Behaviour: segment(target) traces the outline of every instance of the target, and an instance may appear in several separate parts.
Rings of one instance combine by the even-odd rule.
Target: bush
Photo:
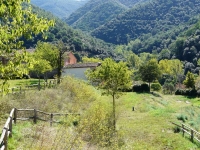
[[[152,83],[151,85],[151,89],[154,91],[160,91],[162,87],[160,83]]]
[[[185,96],[196,97],[198,93],[197,94],[197,90],[193,89],[192,90],[188,89],[178,89],[177,91],[176,89],[175,95],[181,95]]]
[[[81,123],[79,127],[81,129],[80,132],[81,133],[84,140],[94,144],[97,144],[101,146],[105,146],[110,144],[112,138],[114,133],[112,121],[113,120],[112,115],[111,107],[107,106],[105,103],[101,103],[99,102],[90,107],[87,112],[85,116],[82,116]]]
[[[183,120],[181,121],[186,122],[187,119],[188,121],[188,117],[187,116],[183,114],[179,114],[177,117],[178,120]]]
[[[12,108],[13,107],[11,102],[9,100],[8,102],[8,98],[7,100],[4,96],[4,98],[1,98],[0,101],[0,107],[1,105],[0,112],[0,121],[3,117],[5,120],[8,116],[8,115],[10,112]]]
[[[133,88],[133,92],[142,92],[141,87],[141,85],[134,85]]]
[[[179,133],[181,131],[180,127],[177,127],[177,126],[173,128],[174,132],[175,133]]]
[[[144,92],[150,92],[150,89],[148,84],[144,83],[142,84],[141,85],[141,90]]]
[[[134,85],[133,88],[133,92],[139,92],[137,93],[146,92],[150,92],[150,88],[149,88],[148,84],[144,83],[140,85]]]
[[[164,82],[166,83],[163,85],[163,93],[166,94],[172,94],[173,91],[175,91],[175,88],[173,84],[172,83],[168,83]]]

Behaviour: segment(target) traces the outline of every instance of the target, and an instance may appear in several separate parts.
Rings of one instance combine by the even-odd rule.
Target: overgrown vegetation
[[[199,100],[198,98],[189,100],[189,99],[179,96],[164,96],[162,95],[158,97],[150,94],[145,94],[127,93],[118,99],[116,99],[116,132],[112,133],[112,98],[109,96],[101,96],[100,92],[84,82],[67,76],[57,88],[39,91],[27,91],[25,97],[16,96],[5,97],[0,100],[1,106],[1,119],[1,128],[5,122],[7,116],[12,107],[23,108],[34,108],[48,112],[55,112],[64,113],[68,112],[75,113],[80,113],[81,115],[78,121],[78,125],[74,126],[73,122],[78,119],[71,116],[59,118],[63,124],[53,124],[53,127],[49,127],[49,123],[39,122],[36,124],[32,124],[32,122],[24,122],[18,121],[13,130],[13,138],[9,139],[9,149],[14,149],[18,148],[23,149],[52,149],[56,148],[63,149],[136,149],[162,149],[166,148],[171,149],[198,149],[198,145],[192,143],[186,138],[182,137],[182,134],[178,133],[174,133],[174,126],[170,122],[170,121],[182,123],[178,116],[188,116],[184,123],[188,124],[198,130],[200,129],[197,125],[199,121]],[[133,112],[132,106],[135,108]]]

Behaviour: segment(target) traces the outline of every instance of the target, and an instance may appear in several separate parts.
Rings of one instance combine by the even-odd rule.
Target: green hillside
[[[165,33],[173,29],[175,30],[184,25],[184,29],[186,27],[185,24],[186,23],[199,14],[200,10],[200,0],[187,0],[183,1],[177,0],[170,0],[166,1],[160,0],[152,0],[154,1],[147,2],[143,4],[139,4],[135,6],[131,9],[124,13],[107,23],[93,31],[92,35],[96,37],[104,40],[104,41],[116,44],[125,44],[132,40],[139,38],[140,39],[147,39],[148,37],[157,36],[157,34]],[[156,43],[153,44],[156,46]],[[159,40],[158,42],[157,44],[159,44]]]
[[[44,40],[41,35],[35,36],[33,36],[32,40],[25,40],[24,39],[26,48],[35,47],[37,41],[41,40],[42,41],[51,42],[55,43],[59,40],[61,40],[65,43],[69,43],[68,44],[74,45],[74,50],[81,55],[95,56],[98,57],[102,58],[111,56],[115,56],[114,55],[112,51],[115,47],[111,44],[106,43],[101,40],[94,38],[91,36],[83,33],[79,30],[75,30],[67,25],[67,24],[60,19],[54,16],[50,13],[43,10],[35,6],[33,6],[33,12],[38,14],[38,16],[43,17],[50,19],[54,19],[55,21],[55,26],[50,29],[46,34],[48,39]]]
[[[69,16],[68,18],[64,19],[68,24],[74,28],[76,28],[81,29],[81,30],[90,32],[94,29],[108,22],[112,19],[116,17],[123,12],[133,6],[146,0],[138,1],[140,0],[128,0],[130,1],[124,0],[92,0],[88,2],[83,6]]]
[[[196,140],[193,144],[185,132],[185,137],[182,136],[182,132],[177,132],[178,128],[170,122],[175,122],[179,124],[183,123],[199,131],[200,130],[199,126],[200,120],[199,98],[193,99],[189,99],[185,97],[169,95],[170,96],[162,95],[156,96],[151,94],[143,93],[139,94],[131,92],[129,93],[124,93],[123,96],[116,100],[117,131],[114,136],[108,134],[106,128],[110,126],[109,120],[111,116],[109,114],[112,109],[112,97],[106,96],[102,96],[99,91],[84,82],[75,79],[68,76],[57,88],[40,91],[26,91],[26,95],[12,95],[0,99],[0,103],[3,109],[0,110],[0,126],[2,129],[12,107],[21,108],[34,108],[45,112],[64,113],[81,113],[80,118],[76,118],[70,115],[66,117],[55,117],[54,120],[60,120],[62,124],[53,123],[53,127],[50,127],[49,122],[43,122],[38,120],[37,124],[33,124],[31,120],[23,121],[17,120],[17,124],[13,126],[13,136],[8,141],[9,150],[22,149],[38,150],[43,149],[47,150],[52,149],[90,149],[109,150],[118,149],[122,150],[126,149],[147,150],[161,150],[165,149],[174,150],[195,150],[199,149],[199,145]],[[79,120],[78,125],[73,127],[73,120]],[[27,117],[33,114],[25,112]],[[38,117],[44,117],[44,116],[38,113]],[[19,115],[23,115],[22,111]]]
[[[35,5],[52,13],[58,17],[61,18],[69,16],[70,14],[85,4],[88,0],[31,0],[31,3]]]
[[[140,3],[145,1],[149,1],[147,0],[118,0],[120,3],[130,8],[134,6],[135,4]]]
[[[90,5],[89,9],[90,8],[89,10],[85,10],[86,14],[81,13],[85,11],[83,10],[89,8],[86,6],[83,8],[79,9],[79,12],[77,11],[74,15],[78,13],[82,14],[82,16],[80,16],[72,23],[71,19],[72,20],[76,18],[77,17],[72,15],[65,21],[70,25],[75,28],[81,29],[83,31],[90,31],[100,26],[114,18],[122,12],[126,10],[127,8],[119,3],[114,2],[116,1],[110,0],[98,0],[92,2],[96,4],[95,5],[91,7]],[[73,17],[75,18],[72,18]]]

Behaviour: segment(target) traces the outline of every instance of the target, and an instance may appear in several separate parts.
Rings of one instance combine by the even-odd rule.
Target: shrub
[[[143,92],[150,92],[150,88],[149,88],[148,84],[144,83],[140,85],[134,85],[133,88],[133,92],[140,92],[138,93]]]
[[[141,85],[134,85],[133,88],[133,92],[142,92],[141,87]]]
[[[0,107],[1,105],[0,112],[0,121],[3,117],[4,119],[8,117],[8,115],[10,112],[12,108],[12,104],[9,102],[11,101],[7,101],[9,100],[5,98],[1,98],[0,101]]]
[[[97,144],[101,146],[105,146],[109,144],[113,136],[113,131],[112,116],[112,112],[110,108],[104,103],[100,103],[95,104],[89,108],[86,115],[81,117],[83,117],[83,119],[81,121],[80,127],[78,128],[82,129],[80,131],[84,140],[90,142],[94,144]]]
[[[177,117],[178,120],[183,120],[181,121],[186,122],[187,119],[188,121],[188,117],[187,116],[183,114],[179,114]]]
[[[177,126],[173,128],[174,132],[175,133],[179,133],[181,131],[180,127],[177,127]]]
[[[197,94],[197,90],[193,89],[192,90],[188,89],[178,89],[177,91],[176,89],[175,95],[180,95],[193,97],[197,96],[198,92]]]
[[[154,91],[160,91],[162,87],[161,87],[160,83],[152,83],[151,85],[151,89]]]
[[[166,94],[172,94],[172,93],[175,89],[174,85],[172,83],[168,83],[165,82],[164,86],[163,84],[163,93]]]
[[[150,92],[150,89],[148,84],[144,83],[142,84],[141,85],[141,90],[144,92]]]

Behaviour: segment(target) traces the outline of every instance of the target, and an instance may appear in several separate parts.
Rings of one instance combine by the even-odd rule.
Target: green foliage
[[[30,39],[32,35],[32,34],[36,34],[43,33],[48,30],[49,26],[51,26],[55,23],[53,21],[49,21],[46,19],[42,18],[42,19],[37,17],[37,15],[32,13],[31,11],[31,7],[22,8],[22,3],[25,2],[29,2],[29,0],[19,0],[15,1],[9,0],[5,2],[1,2],[1,9],[0,16],[2,16],[1,25],[1,29],[3,34],[1,35],[0,40],[1,41],[0,46],[3,52],[5,53],[12,52],[12,49],[17,49],[21,48],[22,44],[22,42],[20,38],[23,36]]]
[[[107,146],[111,144],[111,142],[114,132],[113,134],[112,117],[112,112],[109,106],[108,106],[104,103],[100,102],[102,103],[99,103],[93,104],[93,106],[87,110],[86,116],[83,116],[83,119],[81,119],[81,123],[80,128],[84,128],[83,133],[81,129],[81,131],[85,140],[91,143],[100,145],[101,146]]]
[[[139,56],[141,60],[141,62],[145,64],[146,63],[150,60],[152,59],[156,59],[153,54],[144,52],[145,53],[140,53]]]
[[[166,94],[172,94],[173,91],[175,91],[175,87],[174,87],[173,83],[169,83],[165,82],[162,88],[163,88],[163,93]]]
[[[162,85],[161,87],[160,83],[152,83],[151,85],[151,89],[154,91],[160,91],[162,89]]]
[[[132,53],[132,54],[128,56],[128,60],[127,61],[128,65],[132,68],[138,69],[141,64],[141,60],[140,59],[136,54]]]
[[[69,15],[80,7],[84,5],[88,0],[75,1],[71,1],[61,0],[55,3],[55,1],[53,0],[47,0],[49,1],[43,0],[31,0],[31,3],[46,10],[51,12],[55,15],[61,18],[68,17]],[[64,7],[62,6],[66,6],[67,8],[67,9]]]
[[[36,124],[32,124],[32,122],[17,121],[17,125],[13,125],[13,137],[8,139],[9,147],[11,149],[28,149],[32,150],[51,149],[74,149],[78,150],[87,149],[104,149],[108,150],[119,149],[167,149],[196,149],[200,148],[196,144],[191,142],[188,138],[183,138],[181,133],[177,133],[175,137],[173,131],[175,126],[169,122],[175,122],[178,114],[182,114],[188,118],[185,123],[188,124],[194,124],[193,128],[196,128],[199,123],[199,116],[200,111],[198,107],[193,107],[199,105],[199,98],[191,98],[189,104],[186,104],[187,97],[170,95],[159,97],[157,97],[151,94],[139,94],[132,92],[126,94],[116,100],[117,108],[117,133],[108,132],[112,134],[110,135],[104,131],[109,131],[105,126],[109,128],[113,125],[107,124],[112,117],[111,105],[107,101],[110,97],[99,95],[100,91],[97,91],[86,83],[67,76],[57,88],[43,91],[27,91],[24,98],[20,98],[14,101],[12,96],[8,97],[0,98],[0,106],[3,99],[11,108],[14,106],[18,108],[35,108],[47,112],[52,112],[65,113],[69,112],[76,113],[81,113],[79,125],[74,127],[71,122],[75,120],[71,115],[64,119],[61,117],[62,124],[53,123],[52,127],[49,126],[49,122],[39,122]],[[6,114],[0,110],[1,114],[5,114],[6,118],[4,117],[0,120],[3,126],[9,114],[9,109]],[[133,106],[135,107],[135,112],[131,111]],[[100,129],[94,127],[96,124]],[[59,116],[58,116],[53,119],[57,120]],[[104,140],[108,138],[108,142]],[[94,130],[94,133],[89,131]],[[96,133],[99,133],[99,137]]]
[[[162,74],[166,77],[169,76],[169,77],[171,76],[175,82],[176,83],[179,79],[178,77],[181,75],[183,75],[183,64],[180,60],[176,59],[169,60],[165,59],[160,61],[159,62],[159,69],[160,69]],[[168,78],[167,80],[169,80]],[[171,80],[170,82],[172,82]]]
[[[34,37],[30,40],[22,39],[26,42],[23,43],[26,48],[35,47],[35,46],[39,40],[45,42],[49,42],[58,43],[58,41],[63,41],[64,44],[68,44],[73,45],[72,50],[82,55],[85,55],[89,57],[96,56],[100,57],[98,58],[103,58],[111,56],[114,57],[112,50],[116,47],[112,44],[106,43],[87,34],[85,34],[79,30],[75,30],[68,26],[65,22],[58,18],[54,16],[50,13],[39,8],[35,6],[31,6],[33,7],[33,12],[37,14],[38,14],[39,17],[44,17],[46,18],[55,20],[55,26],[50,28],[50,30],[44,34],[48,37],[46,39],[42,39],[41,33],[37,36],[32,36]]]
[[[82,62],[85,63],[98,63],[102,62],[102,60],[98,58],[89,58],[85,56],[83,57],[82,58]]]
[[[126,10],[126,7],[125,7],[119,3],[117,3],[111,0],[97,0],[86,4],[85,6],[78,10],[74,13],[68,18],[67,17],[66,22],[70,25],[75,28],[81,29],[83,31],[90,31],[97,28],[102,25],[114,18],[119,14]],[[92,9],[89,8],[94,8]]]
[[[140,92],[138,93],[143,92],[145,93],[146,92],[150,92],[150,88],[148,84],[144,83],[140,85],[134,85],[133,88],[133,92]]]
[[[58,49],[55,45],[48,43],[42,42],[38,42],[36,46],[35,54],[34,52],[35,57],[40,58],[49,62],[52,68],[52,69],[56,69],[58,66],[58,57],[59,53]]]
[[[119,92],[120,92],[119,90],[125,89],[130,87],[131,83],[131,72],[126,65],[126,63],[122,62],[117,63],[112,60],[111,58],[107,58],[102,62],[101,66],[97,67],[95,70],[91,70],[86,73],[87,76],[90,81],[96,84],[97,84],[98,87],[102,89],[105,89],[105,93],[113,96],[113,93],[116,97]]]
[[[88,78],[91,82],[96,84],[98,88],[103,89],[103,94],[111,95],[113,99],[113,124],[114,128],[116,127],[115,108],[115,98],[117,98],[119,97],[121,93],[120,91],[124,89],[129,89],[131,85],[131,72],[126,65],[126,63],[122,62],[117,63],[112,60],[111,58],[108,58],[104,60],[101,65],[94,70],[89,70],[86,74]]]
[[[33,67],[32,71],[36,72],[38,77],[40,77],[41,74],[45,74],[44,73],[52,70],[52,68],[50,64],[51,63],[46,60],[39,58],[35,58],[35,61],[33,63]]]
[[[188,118],[187,116],[183,114],[179,114],[177,117],[177,119],[182,121],[185,122],[189,119]]]
[[[159,54],[158,58],[159,60],[166,59],[170,59],[172,57],[170,55],[171,53],[169,49],[163,49]]]
[[[157,60],[153,59],[150,60],[146,63],[142,65],[139,69],[140,77],[141,75],[142,80],[149,83],[149,84],[154,81],[158,79],[159,79],[160,75],[161,77],[161,72],[159,68]]]
[[[136,5],[130,9],[114,19],[93,31],[92,34],[98,38],[102,39],[107,42],[118,44],[126,44],[129,42],[129,38],[133,40],[138,39],[142,41],[142,45],[138,52],[157,50],[157,48],[161,48],[161,45],[166,46],[170,43],[169,39],[174,39],[181,31],[186,30],[187,25],[191,23],[191,24],[197,21],[198,17],[199,7],[195,6],[200,2],[193,0],[187,0],[180,4],[180,1],[178,0],[169,1],[165,3],[161,0],[156,0],[153,2],[149,2],[149,1]],[[195,17],[195,19],[190,19]]]
[[[4,80],[2,86],[2,92],[5,93],[7,92],[6,88],[8,88],[7,83],[6,85],[7,80],[17,76],[18,77],[22,77],[23,74],[27,74],[28,68],[30,64],[25,51],[18,51],[16,50],[22,49],[23,42],[21,38],[23,37],[28,39],[32,39],[32,35],[36,35],[40,33],[44,36],[44,32],[48,30],[49,27],[54,25],[54,21],[53,20],[49,21],[47,19],[43,18],[38,18],[36,14],[32,13],[30,5],[25,8],[22,8],[22,3],[28,3],[31,1],[27,0],[9,0],[7,1],[1,1],[0,4],[0,12],[1,20],[0,24],[1,24],[0,28],[2,35],[1,33],[0,40],[0,47],[1,51],[0,52],[0,56],[7,60],[7,62],[0,62],[0,75],[3,80]]]
[[[200,89],[200,76],[198,76],[195,81],[195,89],[198,90]]]
[[[190,72],[188,72],[186,76],[186,78],[183,82],[185,86],[186,85],[187,88],[194,88],[195,86],[195,79],[194,74],[193,74]]]

